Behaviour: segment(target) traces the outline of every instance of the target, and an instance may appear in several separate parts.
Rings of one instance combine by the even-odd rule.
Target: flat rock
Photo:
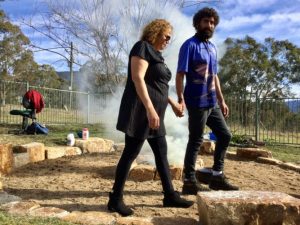
[[[300,200],[284,193],[276,192],[250,191],[216,191],[212,192],[199,192],[197,196],[199,215],[199,220],[202,225],[219,225],[230,224],[234,225],[247,224],[260,225],[283,224],[300,224]]]
[[[138,164],[137,166],[133,167],[130,171],[129,175],[129,179],[136,181],[140,181],[138,182],[153,180],[155,175],[155,169],[153,166],[144,164]]]
[[[178,166],[174,165],[170,165],[169,170],[170,168],[171,179],[174,180],[181,180],[182,178],[183,167]],[[160,180],[160,177],[158,172],[156,169],[155,174],[154,180]]]
[[[203,140],[202,145],[201,143],[199,154],[208,154],[210,155],[214,153],[215,147],[215,142],[206,140]]]
[[[123,151],[125,147],[125,143],[115,143],[113,146],[114,150],[117,151]]]
[[[203,159],[199,158],[196,160],[196,162],[195,169],[198,170],[196,169],[200,169],[204,167],[204,163]]]
[[[61,218],[67,216],[69,214],[71,214],[67,211],[59,208],[51,207],[38,207],[40,208],[35,208],[29,211],[29,215],[31,216],[40,217],[49,217],[53,218],[53,217],[57,218]]]
[[[8,193],[2,191],[1,193],[0,191],[0,203],[1,205],[4,204],[8,203],[13,202],[21,201],[22,199],[20,197],[8,194]]]
[[[33,142],[32,143],[21,145],[18,146],[18,147],[20,150],[20,152],[27,153],[29,158],[29,161],[32,162],[36,162],[45,160],[45,147],[43,143]]]
[[[300,173],[300,166],[296,165],[292,163],[283,163],[279,165],[281,168],[292,170]]]
[[[257,148],[238,148],[237,151],[237,157],[249,159],[257,159],[259,157],[272,158],[272,153],[269,151],[264,150]]]
[[[60,147],[45,147],[46,154],[46,158],[49,159],[53,159],[65,156],[69,156],[78,155],[82,154],[82,152],[80,148],[78,147],[62,146],[58,146]]]
[[[62,218],[62,220],[70,222],[77,223],[84,225],[111,225],[115,223],[115,218],[111,213],[99,212],[92,211],[86,212],[73,211],[73,212]]]
[[[75,140],[75,146],[80,148],[83,152],[84,153],[93,153],[110,152],[112,149],[113,145],[113,141],[108,140],[96,137],[92,137],[86,140],[78,139]]]
[[[153,217],[152,219],[152,223],[155,225],[199,225],[198,221],[192,218],[183,217],[177,216],[173,216],[175,217]]]
[[[0,172],[3,174],[7,174],[11,172],[13,168],[14,164],[14,160],[12,148],[12,144],[6,143],[8,144],[0,144]]]
[[[27,153],[16,153],[18,154],[14,154],[14,168],[17,168],[25,165],[29,163],[30,163],[29,154]]]
[[[237,157],[237,153],[233,151],[227,151],[226,154],[226,158],[233,159],[231,158],[236,158]]]
[[[283,162],[277,159],[272,158],[258,157],[256,161],[261,163],[273,165],[279,165],[283,163]]]
[[[14,201],[16,202],[12,202],[4,204],[0,206],[0,209],[9,213],[12,214],[24,216],[24,215],[28,215],[30,212],[32,210],[40,207],[41,206],[37,203],[33,201]]]
[[[151,218],[134,217],[118,217],[115,224],[118,225],[155,225],[151,222]]]

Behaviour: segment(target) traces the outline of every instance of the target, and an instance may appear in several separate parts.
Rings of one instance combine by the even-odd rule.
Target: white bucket
[[[73,133],[69,133],[67,136],[67,145],[70,146],[74,146],[75,142],[75,137]]]

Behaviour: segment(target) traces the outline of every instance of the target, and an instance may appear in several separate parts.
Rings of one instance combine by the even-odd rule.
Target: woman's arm
[[[135,56],[134,55],[131,59],[131,67],[132,79],[136,89],[137,93],[143,104],[146,110],[150,129],[158,129],[160,125],[160,119],[154,108],[154,107],[150,98],[148,92],[144,78],[149,64],[148,63],[147,61],[139,57]]]

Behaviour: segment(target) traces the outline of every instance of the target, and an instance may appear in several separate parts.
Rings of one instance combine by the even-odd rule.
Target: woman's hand
[[[160,119],[157,113],[154,108],[150,108],[152,109],[147,110],[147,116],[150,129],[158,129],[160,125]]]
[[[177,117],[183,117],[184,115],[184,111],[182,105],[181,105],[177,103],[175,105],[171,105],[172,107],[173,112],[174,112]]]
[[[183,117],[184,115],[184,105],[180,104],[176,102],[171,98],[169,96],[168,101],[171,106],[174,113],[177,117]]]

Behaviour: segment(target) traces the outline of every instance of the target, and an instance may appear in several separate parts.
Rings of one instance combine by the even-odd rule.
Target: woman
[[[125,147],[117,167],[113,189],[109,196],[108,210],[120,213],[123,217],[133,214],[133,211],[123,203],[123,189],[132,163],[140,152],[143,144],[146,139],[151,147],[155,157],[156,166],[160,176],[164,194],[163,207],[189,207],[194,203],[181,198],[178,193],[174,191],[170,176],[169,166],[167,158],[167,145],[165,136],[164,115],[168,102],[170,103],[174,112],[177,116],[181,116],[181,111],[178,104],[168,97],[168,83],[171,78],[171,73],[165,64],[161,52],[167,45],[171,39],[172,26],[166,20],[160,19],[156,19],[148,24],[144,29],[141,39],[133,47],[129,55],[128,76],[120,107],[117,125],[117,129],[125,133]]]

